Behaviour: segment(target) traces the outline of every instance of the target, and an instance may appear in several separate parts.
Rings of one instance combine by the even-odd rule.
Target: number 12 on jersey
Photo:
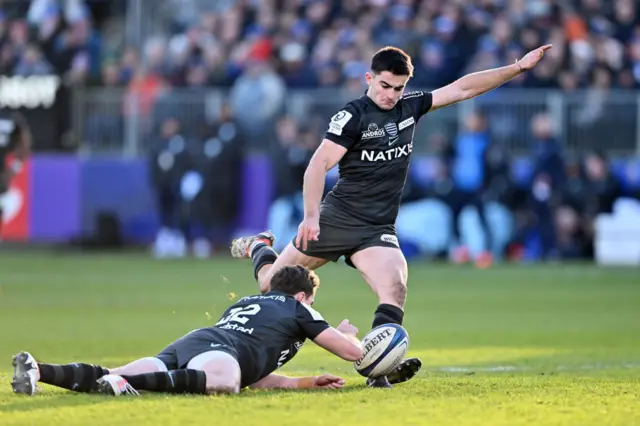
[[[245,325],[250,319],[249,317],[256,315],[261,309],[260,305],[256,304],[252,304],[245,307],[234,308],[229,311],[227,316],[223,317],[215,326],[221,325],[232,322],[236,322]]]

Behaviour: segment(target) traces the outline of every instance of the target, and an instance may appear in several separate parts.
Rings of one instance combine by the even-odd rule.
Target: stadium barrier
[[[5,214],[2,236],[6,240],[41,242],[61,242],[95,231],[95,218],[99,212],[110,211],[119,218],[125,238],[130,242],[147,243],[153,239],[158,229],[158,217],[146,159],[85,158],[73,155],[53,155],[35,154],[12,182],[10,190],[3,199]],[[263,154],[250,154],[244,160],[240,210],[236,226],[236,233],[248,233],[262,230],[266,227],[273,191],[273,178],[269,158]],[[430,171],[434,163],[426,156],[415,156],[412,170],[412,179],[425,184],[432,175]],[[531,169],[530,159],[521,158],[512,164],[512,176],[522,185],[526,185],[530,177]],[[624,180],[632,175],[625,172],[632,168],[640,171],[640,161],[632,159],[624,161],[620,160],[614,163],[614,172],[626,184],[639,185],[639,181],[631,182]],[[334,169],[328,176],[326,185],[333,185],[337,177]],[[635,177],[640,179],[640,172]]]

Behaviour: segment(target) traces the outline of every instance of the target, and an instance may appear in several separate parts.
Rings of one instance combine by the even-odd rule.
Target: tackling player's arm
[[[551,48],[551,45],[545,45],[530,52],[519,61],[511,65],[468,74],[448,85],[432,92],[432,104],[430,110],[431,111],[466,100],[479,96],[496,88],[516,77],[517,75],[534,67],[543,56],[545,52]]]
[[[326,350],[347,361],[357,361],[361,359],[363,355],[363,350],[362,345],[357,336],[358,330],[356,327],[350,324],[348,320],[344,320],[337,328],[328,328],[316,336],[314,342]]]
[[[252,388],[269,389],[311,389],[315,388],[336,389],[342,388],[345,383],[344,379],[329,374],[325,374],[320,376],[302,377],[297,378],[280,375],[272,373],[251,386]]]
[[[311,307],[301,303],[298,307],[296,315],[296,320],[301,331],[302,336],[312,340],[321,347],[343,359],[349,361],[356,361],[362,359],[362,346],[357,337],[358,329],[347,321],[346,319],[336,328],[331,327],[318,312]]]

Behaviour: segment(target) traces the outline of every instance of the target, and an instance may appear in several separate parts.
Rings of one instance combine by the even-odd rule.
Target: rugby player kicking
[[[332,117],[323,140],[310,161],[305,173],[303,186],[304,216],[296,236],[279,255],[271,248],[276,236],[267,232],[233,241],[231,249],[234,258],[252,258],[255,276],[262,292],[269,292],[273,274],[285,265],[303,265],[313,270],[344,256],[347,264],[356,268],[380,299],[371,327],[389,323],[402,324],[407,290],[407,263],[400,249],[395,230],[395,225],[412,152],[414,129],[419,119],[427,113],[486,93],[534,67],[552,46],[545,45],[530,52],[512,65],[469,74],[446,86],[430,92],[418,91],[403,93],[413,73],[411,58],[403,50],[393,47],[382,48],[372,58],[370,71],[365,74],[368,89],[363,96],[348,103]],[[405,360],[396,370],[385,377],[366,380],[371,387],[387,387],[411,379],[421,369],[421,361],[415,357]],[[322,201],[326,172],[339,164],[339,181]]]

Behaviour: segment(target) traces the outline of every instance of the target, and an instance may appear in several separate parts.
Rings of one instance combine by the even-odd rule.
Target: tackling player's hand
[[[541,60],[545,53],[547,51],[552,48],[552,44],[548,44],[540,47],[531,51],[524,56],[521,60],[517,61],[517,63],[520,67],[522,71],[527,71],[531,69]]]
[[[337,330],[346,335],[350,335],[356,337],[357,337],[358,332],[358,328],[351,324],[348,319],[344,319],[336,328]]]
[[[313,217],[305,217],[299,226],[298,231],[296,238],[296,247],[307,251],[307,241],[318,241],[320,230],[319,221],[319,217],[315,216]]]
[[[328,374],[315,377],[315,387],[321,388],[334,389],[339,389],[343,387],[345,383],[345,380],[339,377]]]

